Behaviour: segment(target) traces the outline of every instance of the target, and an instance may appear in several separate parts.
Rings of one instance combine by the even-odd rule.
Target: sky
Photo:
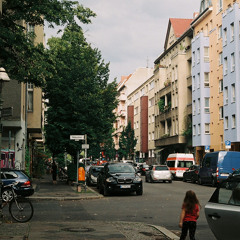
[[[84,6],[89,8],[97,14],[96,18],[92,18],[92,24],[83,25],[83,29],[87,40],[91,44],[93,48],[97,48],[101,51],[102,57],[106,63],[110,62],[110,75],[109,80],[110,82],[117,78],[117,82],[121,81],[121,76],[127,76],[133,73],[138,67],[153,67],[156,59],[163,51],[164,44],[168,25],[169,18],[193,18],[193,13],[199,11],[200,5],[200,0],[78,0],[78,2]],[[45,29],[46,39],[52,36],[58,36],[54,30]]]

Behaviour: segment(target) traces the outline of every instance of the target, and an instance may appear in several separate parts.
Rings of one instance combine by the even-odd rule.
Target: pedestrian
[[[56,181],[57,175],[57,166],[55,161],[53,159],[52,168],[52,174],[53,184],[56,184],[58,182]]]
[[[195,192],[192,191],[192,190],[188,190],[190,191],[187,191],[182,205],[182,209],[180,217],[179,226],[182,230],[180,240],[185,240],[187,235],[189,229],[189,234],[190,240],[195,240],[196,223],[199,216],[200,207],[201,207],[198,199],[196,196]]]

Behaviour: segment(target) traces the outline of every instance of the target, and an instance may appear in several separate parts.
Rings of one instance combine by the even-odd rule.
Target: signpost
[[[210,152],[210,145],[206,145],[205,148],[205,152],[208,152],[206,153]]]
[[[84,140],[85,139],[85,135],[70,135],[70,140],[76,140],[74,141]]]
[[[225,142],[225,147],[226,149],[230,149],[231,147],[231,141],[227,140]]]

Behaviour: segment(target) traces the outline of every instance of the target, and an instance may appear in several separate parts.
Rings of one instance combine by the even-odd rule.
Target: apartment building
[[[169,20],[166,37],[164,48],[164,52],[155,60],[154,74],[155,84],[155,143],[157,160],[162,163],[164,163],[169,153],[180,152],[192,152],[191,136],[187,136],[187,131],[191,122],[192,108],[192,89],[191,66],[191,41],[193,33],[190,27],[191,19],[178,19],[170,18]]]
[[[148,79],[134,91],[128,95],[127,101],[128,109],[128,118],[133,124],[135,136],[137,140],[137,144],[135,150],[135,156],[137,161],[145,161],[149,164],[155,164],[155,157],[154,153],[155,147],[154,141],[155,121],[155,116],[154,109],[155,105],[154,90],[154,84],[155,84],[153,72],[152,71],[152,76]]]
[[[206,152],[222,150],[226,150],[226,143],[229,150],[239,150],[239,103],[238,99],[239,78],[238,67],[239,61],[237,56],[239,52],[239,5],[236,1],[224,0],[208,1],[201,0],[199,16],[193,21],[191,25],[194,30],[194,37],[192,41],[192,79],[193,119],[192,124],[193,130],[193,145],[195,149],[196,162],[200,162]]]
[[[119,148],[119,138],[124,127],[127,126],[128,120],[131,120],[131,116],[127,116],[128,107],[127,100],[129,94],[130,94],[137,88],[147,80],[153,73],[153,69],[149,68],[145,68],[144,67],[134,70],[136,71],[128,76],[123,76],[120,81],[117,88],[118,88],[119,95],[118,97],[119,103],[116,109],[115,108],[115,113],[117,116],[116,122],[114,124],[114,128],[115,130],[113,134],[114,143],[115,143],[116,154],[116,158],[118,158],[118,156],[117,152]],[[132,123],[132,128],[133,126],[133,120]]]
[[[31,164],[34,162],[38,147],[43,145],[42,138],[42,123],[43,115],[42,106],[43,108],[42,99],[42,89],[34,87],[33,83],[24,84],[26,83],[20,83],[12,78],[9,84],[4,85],[2,95],[4,100],[3,104],[3,108],[8,109],[12,109],[12,112],[6,116],[2,116],[2,123],[3,127],[2,138],[2,158],[5,158],[5,152],[11,152],[11,158],[15,159],[15,168],[25,169],[25,149],[27,145],[31,155]],[[36,36],[34,43],[44,43],[44,37],[43,26],[35,26],[28,24],[23,21],[21,25],[25,26],[28,32],[35,32]],[[5,161],[10,161],[9,157],[6,157]]]

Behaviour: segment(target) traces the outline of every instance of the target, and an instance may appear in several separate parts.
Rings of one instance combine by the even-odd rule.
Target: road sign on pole
[[[210,145],[206,145],[205,148],[205,152],[210,152]]]
[[[227,140],[225,142],[225,147],[226,149],[230,149],[231,147],[231,141]]]
[[[89,144],[82,144],[82,149],[89,149]]]
[[[70,140],[76,140],[74,141],[84,140],[85,139],[84,135],[70,135]]]

